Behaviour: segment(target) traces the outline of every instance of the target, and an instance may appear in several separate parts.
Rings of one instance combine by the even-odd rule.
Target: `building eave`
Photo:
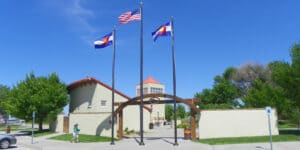
[[[68,93],[70,93],[70,91],[78,87],[83,86],[88,84],[92,84],[93,83],[98,84],[110,90],[113,90],[112,87],[92,77],[89,77],[73,82],[67,86]],[[127,99],[128,100],[132,99],[130,97],[115,89],[115,93],[118,94],[123,97]]]

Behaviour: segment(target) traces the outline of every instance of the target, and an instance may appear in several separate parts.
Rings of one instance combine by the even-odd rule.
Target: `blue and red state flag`
[[[112,45],[112,43],[114,39],[112,32],[104,36],[99,40],[94,41],[94,47],[97,48],[104,48],[110,45]]]
[[[168,36],[172,35],[172,27],[170,22],[167,23],[159,27],[156,31],[152,32],[152,36],[154,41],[156,41],[157,37],[160,36]]]

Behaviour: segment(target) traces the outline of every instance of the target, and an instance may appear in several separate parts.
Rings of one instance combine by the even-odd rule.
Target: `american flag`
[[[137,9],[133,11],[128,11],[124,13],[123,13],[118,17],[119,19],[119,23],[122,24],[127,24],[129,22],[137,20],[141,20],[141,14],[139,10],[140,9]]]

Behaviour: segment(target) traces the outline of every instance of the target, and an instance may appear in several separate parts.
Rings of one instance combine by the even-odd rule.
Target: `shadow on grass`
[[[53,132],[48,129],[44,129],[41,131],[39,131],[35,129],[34,132],[34,137],[44,136],[47,135],[55,133],[56,132]],[[16,136],[30,136],[32,135],[32,131],[30,130],[22,130],[14,134]]]
[[[300,136],[300,130],[294,129],[282,129],[280,130],[279,131],[279,135],[296,135]]]

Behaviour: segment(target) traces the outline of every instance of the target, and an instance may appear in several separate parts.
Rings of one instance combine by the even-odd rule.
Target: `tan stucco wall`
[[[56,120],[52,122],[50,122],[49,126],[50,130],[54,132],[63,133],[63,128],[64,114],[58,114]]]
[[[57,117],[57,121],[56,128],[55,132],[63,133],[63,128],[64,118],[64,114],[59,114]]]
[[[165,104],[153,104],[152,108],[153,106],[153,109],[151,114],[152,120],[153,122],[157,121],[157,117],[159,117],[160,121],[166,120],[165,119]],[[152,106],[148,105],[146,106],[150,107]]]
[[[124,108],[123,113],[124,117],[123,124],[123,129],[124,131],[126,127],[127,128],[130,130],[139,131],[140,129],[140,109],[138,105],[134,105],[136,106],[128,106]],[[150,113],[145,109],[143,109],[143,117],[144,131],[148,131],[149,129],[150,117]]]
[[[70,112],[73,113],[88,113],[86,112],[92,113],[107,112],[111,112],[111,105],[112,101],[111,94],[112,96],[111,90],[104,87],[98,84],[92,83],[94,84],[89,84],[73,89],[70,92],[70,96],[71,100],[70,105]],[[115,102],[124,102],[128,100],[116,93],[115,94]],[[103,107],[99,104],[101,104],[101,100],[106,100],[106,107]]]
[[[70,91],[70,96],[71,100],[70,104],[69,127],[69,132],[72,133],[73,131],[73,125],[78,122],[80,130],[80,134],[85,134],[107,136],[111,136],[111,126],[110,122],[111,118],[111,90],[104,87],[98,84],[92,83],[94,84],[89,84],[75,88]],[[127,126],[129,130],[140,131],[140,110],[138,105],[135,106],[128,106],[124,108],[123,113],[123,128],[124,130]],[[145,109],[143,109],[144,115],[143,114],[144,122],[144,132],[149,130],[150,117],[150,113]],[[115,98],[115,102],[124,102],[128,100],[121,96],[116,93]],[[107,100],[107,107],[100,107],[101,100]],[[115,137],[116,135],[118,128],[118,120],[117,118],[115,128]],[[164,116],[164,108],[160,111]],[[88,107],[90,102],[91,106],[92,107]],[[114,107],[117,109],[117,106]]]
[[[257,136],[269,135],[268,122],[268,117],[265,109],[256,109],[254,110],[209,110],[201,111],[199,122],[199,138],[202,139],[210,138],[229,137]],[[271,115],[271,121],[272,135],[279,135],[277,124],[277,117],[276,110],[273,109]]]
[[[69,116],[69,132],[72,133],[74,124],[77,123],[79,124],[80,134],[86,134],[93,135],[106,136],[110,137],[111,135],[111,126],[110,122],[111,118],[111,114],[109,113],[93,113],[79,114],[75,114],[71,113]],[[117,134],[116,136],[117,130],[117,125],[116,123],[114,129],[115,127],[114,134],[116,138]]]

